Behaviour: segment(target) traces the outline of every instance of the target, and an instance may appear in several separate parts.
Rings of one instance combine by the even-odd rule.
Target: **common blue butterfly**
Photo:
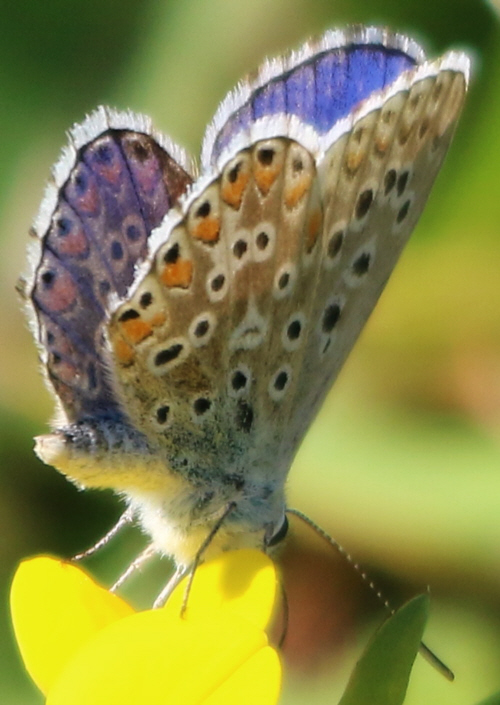
[[[131,511],[151,537],[154,550],[174,557],[181,570],[189,567],[203,546],[210,553],[246,546],[269,546],[285,533],[285,480],[298,447],[375,304],[423,208],[454,132],[468,86],[469,60],[463,53],[451,52],[431,62],[413,40],[378,28],[358,28],[329,32],[286,57],[265,62],[254,79],[242,82],[221,104],[205,135],[199,173],[184,151],[152,128],[149,118],[101,107],[70,131],[68,144],[56,166],[33,229],[32,274],[24,287],[47,380],[56,395],[58,409],[52,433],[37,438],[36,453],[82,487],[110,487],[125,496]]]

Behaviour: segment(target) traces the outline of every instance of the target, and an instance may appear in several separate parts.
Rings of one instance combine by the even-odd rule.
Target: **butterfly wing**
[[[295,406],[289,424],[297,438],[303,435],[336,377],[377,301],[403,249],[421,214],[450,143],[465,99],[468,63],[464,56],[451,53],[434,62],[429,62],[402,74],[395,84],[356,111],[349,122],[332,131],[331,146],[327,146],[318,167],[324,211],[320,264],[316,277],[311,322],[314,332],[308,337],[296,393],[300,403]]]
[[[171,213],[153,238],[151,259],[143,268],[126,302],[121,302],[110,319],[108,335],[115,359],[115,386],[135,425],[161,449],[168,466],[200,489],[193,492],[190,522],[216,514],[228,499],[238,496],[238,515],[231,518],[254,528],[277,523],[282,514],[284,478],[305,432],[370,313],[422,209],[450,139],[463,102],[468,64],[463,55],[449,55],[437,62],[418,64],[418,51],[405,54],[399,37],[380,45],[369,32],[337,47],[304,50],[280,66],[269,65],[253,87],[241,88],[225,102],[207,135],[204,151],[205,173],[176,211]],[[330,109],[324,95],[332,94],[337,107]]]
[[[102,326],[107,314],[111,297],[123,297],[133,280],[137,264],[147,255],[147,238],[191,182],[186,160],[177,148],[153,134],[148,119],[100,108],[70,133],[70,144],[55,167],[40,213],[34,225],[35,250],[32,254],[34,269],[30,291],[26,294],[34,313],[34,330],[47,376],[61,405],[64,418],[71,422],[98,415],[120,417],[122,413],[109,381],[107,370],[109,362],[103,339]]]
[[[404,72],[413,68],[425,59],[424,51],[410,38],[375,28],[354,28],[347,31],[329,30],[319,40],[306,43],[298,51],[265,62],[253,80],[242,84],[227,96],[221,104],[213,121],[207,130],[202,151],[203,170],[216,163],[226,149],[251,131],[255,134],[256,123],[264,119],[264,125],[283,116],[287,116],[289,128],[294,118],[299,121],[302,134],[305,126],[312,126],[316,135],[325,135],[340,121],[351,116],[360,103],[391,84]]]

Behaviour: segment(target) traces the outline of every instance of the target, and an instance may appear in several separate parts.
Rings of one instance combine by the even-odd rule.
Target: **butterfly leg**
[[[237,506],[236,502],[230,501],[226,506],[223,512],[208,534],[198,550],[192,562],[186,569],[182,577],[189,572],[189,579],[184,593],[183,602],[181,608],[181,617],[184,616],[186,610],[190,592],[194,578],[195,572],[202,559],[205,552],[215,536],[221,528],[229,515]],[[171,590],[165,596],[164,600],[165,602]],[[172,579],[166,587],[168,588]]]
[[[156,550],[153,544],[150,544],[142,551],[119,577],[115,582],[110,589],[110,592],[115,592],[125,583],[127,579],[148,561],[156,554]]]
[[[92,555],[108,544],[111,539],[118,534],[123,527],[133,522],[133,510],[129,507],[119,518],[115,525],[99,540],[90,548],[76,555],[72,559],[72,561],[79,561]]]
[[[184,577],[185,577],[192,568],[193,563],[187,566],[183,565],[178,565],[174,573],[166,585],[159,594],[153,604],[154,609],[162,607],[166,602],[173,591]]]

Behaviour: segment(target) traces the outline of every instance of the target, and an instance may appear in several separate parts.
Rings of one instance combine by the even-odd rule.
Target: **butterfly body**
[[[465,95],[469,63],[464,55],[452,52],[431,63],[411,40],[370,28],[329,34],[287,58],[267,63],[252,83],[243,84],[223,102],[204,140],[201,176],[195,180],[190,162],[176,146],[154,134],[145,119],[101,109],[73,131],[71,153],[62,159],[36,225],[37,251],[29,297],[35,313],[35,330],[48,378],[59,400],[60,417],[52,434],[38,438],[37,453],[82,486],[111,487],[125,495],[158,550],[187,565],[228,506],[233,507],[210,546],[211,551],[268,543],[283,525],[286,506],[284,483],[297,448],[373,308],[421,212],[450,141]]]

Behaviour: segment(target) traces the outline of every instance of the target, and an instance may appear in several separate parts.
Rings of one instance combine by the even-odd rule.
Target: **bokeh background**
[[[50,168],[64,142],[64,130],[101,102],[150,114],[159,128],[197,155],[205,126],[228,89],[266,56],[278,53],[327,28],[352,22],[381,23],[415,36],[435,55],[452,46],[468,49],[474,58],[474,74],[467,106],[456,138],[425,213],[378,306],[298,456],[289,483],[290,500],[332,534],[397,602],[431,586],[432,612],[426,639],[458,674],[452,686],[420,659],[415,665],[407,703],[470,705],[500,688],[500,27],[494,5],[478,0],[88,0],[21,0],[2,4],[0,30],[0,287],[3,321],[0,338],[0,702],[33,705],[43,701],[24,672],[13,641],[8,614],[8,588],[15,566],[23,556],[44,552],[68,557],[97,540],[121,513],[119,502],[109,493],[79,492],[32,454],[32,437],[45,431],[53,404],[38,372],[35,349],[14,291],[15,279],[24,268],[27,233]],[[297,605],[297,619],[291,616],[288,652],[290,667],[283,703],[335,703],[369,627],[381,615],[363,599],[359,578],[343,560],[327,562],[327,550],[308,534],[283,560],[292,604]],[[135,530],[88,563],[104,581],[112,581],[145,541]],[[133,597],[146,605],[168,568],[164,563],[148,571]]]

